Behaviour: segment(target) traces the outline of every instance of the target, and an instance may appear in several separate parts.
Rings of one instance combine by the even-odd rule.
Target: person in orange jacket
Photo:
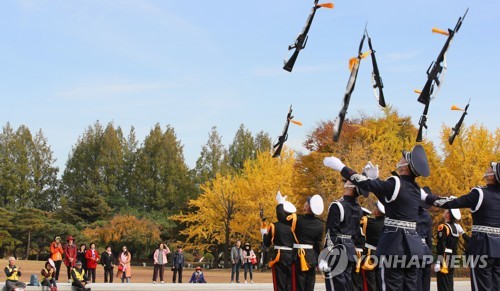
[[[55,236],[53,241],[50,246],[50,250],[51,254],[50,258],[51,258],[55,265],[55,274],[54,279],[57,281],[59,279],[59,275],[62,262],[63,258],[63,256],[62,256],[64,252],[61,242],[61,238],[59,236]]]

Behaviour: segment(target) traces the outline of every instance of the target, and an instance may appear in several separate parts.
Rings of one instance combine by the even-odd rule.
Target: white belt
[[[277,250],[289,250],[289,251],[293,250],[292,248],[284,246],[274,246],[274,249]]]
[[[479,225],[473,225],[472,227],[472,231],[487,233],[492,234],[500,234],[500,228],[494,227],[485,226]]]
[[[351,239],[352,237],[351,235],[339,234],[338,233],[337,237],[343,239]]]
[[[386,217],[384,221],[384,225],[387,226],[402,228],[412,229],[416,229],[416,222],[411,222],[399,220],[388,218]]]
[[[367,243],[365,243],[365,247],[372,250],[376,250],[377,248],[377,247]]]
[[[293,244],[293,248],[298,249],[313,249],[313,246],[308,244]]]

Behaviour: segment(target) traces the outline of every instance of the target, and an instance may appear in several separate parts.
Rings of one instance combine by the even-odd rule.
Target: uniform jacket
[[[417,222],[419,209],[422,198],[420,186],[417,184],[414,177],[404,175],[391,177],[384,181],[379,179],[373,180],[361,178],[355,171],[345,166],[341,171],[341,175],[359,187],[375,194],[380,202],[385,206],[386,218],[408,222]],[[421,259],[425,252],[421,238],[415,229],[385,226],[377,248],[377,256],[386,255],[409,256],[416,255]]]
[[[264,234],[263,239],[264,245],[269,248],[271,245],[288,247],[293,249],[294,238],[291,229],[290,225],[282,223],[278,221],[273,223],[274,227],[270,227],[271,231],[266,234]],[[280,257],[279,261],[288,265],[291,265],[292,261],[292,250],[280,250]],[[273,258],[277,258],[276,257],[278,251],[274,250],[274,254]],[[273,234],[272,229],[275,229]]]
[[[357,198],[349,196],[344,196],[343,198],[335,202],[331,203],[329,207],[326,225],[326,236],[330,239],[332,244],[336,245],[340,244],[345,245],[349,261],[355,262],[356,251],[354,242],[361,240],[360,227],[360,223],[362,216],[362,211],[360,206],[357,201]],[[345,238],[340,238],[339,235],[347,235],[353,237],[349,239]],[[326,241],[325,248],[327,243]]]
[[[297,215],[297,220],[295,232],[297,238],[300,244],[306,244],[314,246],[312,249],[305,249],[306,260],[309,265],[313,267],[317,265],[318,261],[318,257],[321,250],[322,245],[323,227],[323,222],[313,214],[307,214],[303,215]],[[286,219],[286,214],[283,208],[283,204],[279,204],[276,208],[277,216],[279,221],[286,224],[291,225],[292,221]],[[298,250],[294,248],[294,253],[293,255],[296,260],[298,258],[296,254]]]
[[[473,225],[477,225],[491,227],[500,228],[500,185],[488,185],[488,186],[472,189],[469,193],[451,201],[444,203],[441,207],[449,209],[458,208],[471,208]],[[473,231],[469,241],[468,253],[471,255],[486,255],[492,258],[500,258],[500,235]],[[479,188],[483,194],[480,194]]]

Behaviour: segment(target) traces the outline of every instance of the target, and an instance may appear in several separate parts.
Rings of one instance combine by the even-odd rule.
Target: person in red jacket
[[[77,251],[77,247],[74,243],[74,239],[72,236],[68,236],[67,240],[67,244],[64,247],[64,257],[65,255],[64,262],[65,266],[66,264],[67,270],[68,282],[71,283],[71,271],[74,267],[76,262]]]
[[[93,283],[95,283],[97,262],[99,261],[100,257],[98,251],[97,252],[95,243],[91,243],[90,246],[90,250],[89,248],[86,252],[85,257],[87,261],[87,272],[88,280],[92,282]]]

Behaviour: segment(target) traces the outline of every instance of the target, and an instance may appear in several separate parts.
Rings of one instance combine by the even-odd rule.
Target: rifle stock
[[[293,68],[298,56],[300,50],[298,50],[296,49],[292,55],[288,60],[287,62],[285,59],[283,69],[289,72],[292,72]]]

